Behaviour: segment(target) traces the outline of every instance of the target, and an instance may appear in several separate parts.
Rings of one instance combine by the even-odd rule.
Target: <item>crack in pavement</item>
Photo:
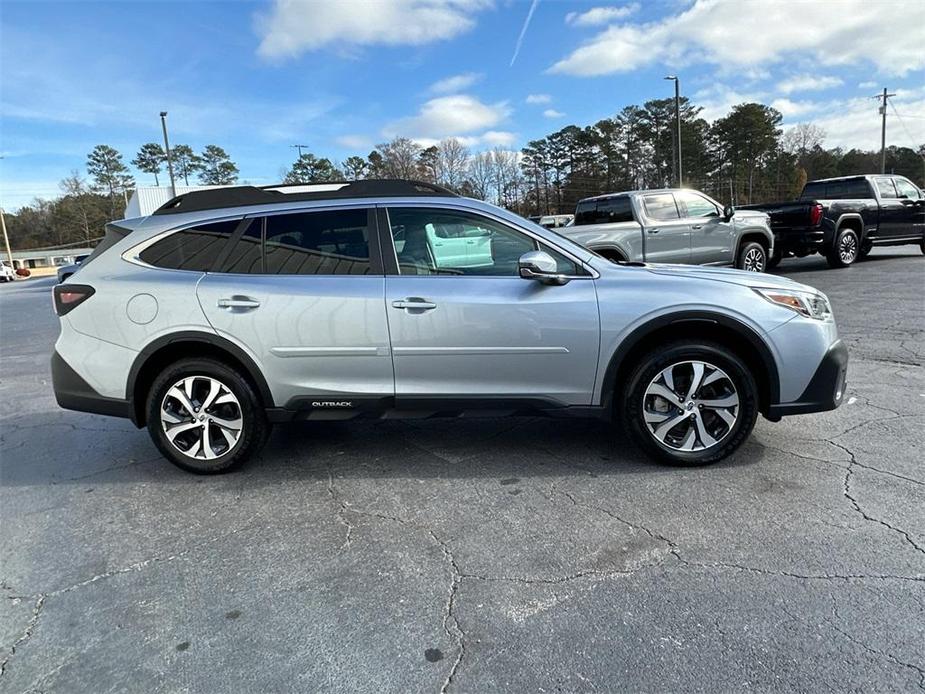
[[[340,522],[345,528],[345,538],[338,552],[350,547],[352,540],[353,527],[346,517],[346,513],[350,510],[345,502],[340,497],[335,489],[333,468],[329,464],[328,469],[329,474],[328,479],[327,493],[338,508],[337,513]]]
[[[854,467],[857,463],[855,453],[845,446],[828,439],[828,443],[842,450],[849,455],[850,459],[845,474],[843,484],[843,493],[846,499],[848,499],[855,511],[861,515],[866,521],[878,524],[898,534],[912,547],[921,554],[925,555],[925,548],[916,543],[909,533],[902,529],[894,526],[881,519],[868,515],[861,507],[856,497],[852,494],[851,487],[851,479],[854,473]]]
[[[257,516],[252,516],[245,525],[229,532],[214,537],[166,557],[155,557],[140,561],[133,564],[96,575],[84,580],[59,589],[26,596],[3,596],[9,599],[36,599],[32,617],[26,629],[0,663],[0,677],[4,674],[6,667],[18,648],[30,639],[38,625],[39,617],[48,598],[55,598],[103,580],[116,576],[140,571],[152,565],[174,561],[214,543],[252,527],[250,522]],[[0,586],[4,589],[11,589],[4,581]]]
[[[47,596],[40,593],[33,607],[32,614],[23,632],[12,645],[6,654],[0,662],[0,678],[4,675],[9,662],[19,648],[29,640],[37,627],[38,621]]]
[[[429,530],[430,536],[441,549],[446,560],[451,570],[451,579],[444,611],[443,628],[447,637],[456,642],[458,652],[455,660],[440,689],[440,694],[445,694],[449,689],[459,669],[465,654],[465,634],[456,615],[455,610],[456,597],[462,576],[454,556],[446,542],[440,539],[434,532]]]
[[[769,570],[736,563],[718,562],[697,562],[688,560],[682,557],[677,549],[670,551],[679,562],[688,567],[706,569],[727,569],[768,576],[792,578],[800,580],[835,580],[847,582],[854,580],[893,580],[925,583],[925,574],[914,576],[906,576],[887,574],[804,574],[793,572]]]
[[[840,619],[837,606],[837,598],[833,593],[832,597],[832,613],[834,620],[831,624],[832,628],[851,642],[860,646],[870,653],[879,657],[885,658],[895,664],[915,671],[919,676],[919,680],[918,684],[919,688],[925,691],[925,668],[901,660],[890,653],[878,650],[857,639],[839,627],[837,623]]]

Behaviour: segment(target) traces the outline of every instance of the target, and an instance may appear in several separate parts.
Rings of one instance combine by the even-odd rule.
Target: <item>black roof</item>
[[[267,186],[234,186],[195,191],[176,196],[154,211],[154,215],[181,213],[242,206],[259,205],[298,201],[379,197],[460,197],[450,190],[438,185],[419,181],[391,179],[330,182],[314,184],[299,184]],[[315,185],[320,186],[343,185],[335,190],[307,190],[283,192],[285,188],[303,188]]]

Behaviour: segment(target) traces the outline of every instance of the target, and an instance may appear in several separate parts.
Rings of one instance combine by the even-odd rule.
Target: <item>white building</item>
[[[136,188],[128,202],[125,213],[126,219],[150,215],[155,210],[173,197],[171,189],[169,185],[166,186],[142,187]],[[176,185],[176,196],[193,191],[224,187],[226,186],[184,186]]]

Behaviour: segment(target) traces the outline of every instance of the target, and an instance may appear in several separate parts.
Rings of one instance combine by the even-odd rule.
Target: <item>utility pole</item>
[[[677,172],[677,187],[682,187],[683,174],[682,169],[681,134],[680,97],[680,86],[679,77],[675,75],[670,75],[663,78],[667,80],[673,80],[675,84],[675,108],[676,130]]]
[[[889,98],[896,95],[888,92],[887,88],[884,88],[882,94],[874,97],[882,101],[879,110],[882,116],[881,145],[881,174],[886,173],[886,126],[887,106]]]
[[[176,189],[171,155],[168,138],[166,122],[167,112],[165,111],[160,112],[166,156],[171,187],[171,197],[176,197]]]
[[[302,156],[302,149],[308,149],[308,146],[303,144],[294,144],[289,146],[292,148],[296,148],[298,151],[299,160]]]
[[[10,268],[15,271],[15,266],[8,238],[5,222],[5,216],[3,208],[0,206],[0,227],[2,227],[2,233],[6,251],[9,260]],[[4,158],[2,155],[0,159]]]
[[[15,271],[15,267],[6,229],[4,212],[2,208],[0,208],[0,226],[2,226],[2,231],[6,252],[9,260],[10,268]]]

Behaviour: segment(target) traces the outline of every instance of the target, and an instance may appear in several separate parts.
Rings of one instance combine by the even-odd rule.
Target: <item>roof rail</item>
[[[267,186],[234,186],[195,191],[176,196],[154,211],[153,216],[234,207],[298,201],[378,197],[459,197],[456,193],[436,184],[411,180],[389,179],[346,181],[309,184],[282,184]]]

